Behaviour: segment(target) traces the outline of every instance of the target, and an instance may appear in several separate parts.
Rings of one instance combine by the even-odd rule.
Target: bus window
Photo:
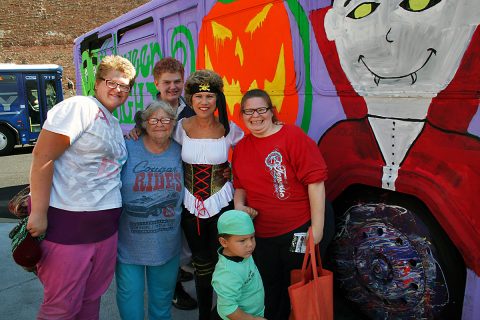
[[[11,111],[11,105],[18,100],[19,93],[18,95],[17,77],[14,75],[10,75],[0,74],[0,112],[7,112]]]
[[[55,80],[47,80],[45,81],[46,93],[46,99],[47,111],[51,109],[56,103],[57,99],[57,94],[55,88]]]
[[[40,109],[39,105],[38,86],[38,81],[37,77],[33,76],[26,76],[25,86],[26,88],[26,92],[29,109],[29,113],[31,132],[39,132],[41,128],[40,124]]]

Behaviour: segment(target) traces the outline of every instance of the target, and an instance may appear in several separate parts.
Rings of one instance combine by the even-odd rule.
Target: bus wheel
[[[15,141],[14,136],[11,131],[7,128],[3,126],[0,126],[0,156],[3,156],[8,155],[12,152],[15,145]]]
[[[414,197],[380,189],[363,186],[353,186],[345,191],[334,203],[335,211],[337,215],[337,231],[333,246],[333,258],[335,266],[336,283],[346,298],[356,304],[361,311],[371,319],[460,319],[463,301],[466,269],[462,258],[456,248],[425,206]]]

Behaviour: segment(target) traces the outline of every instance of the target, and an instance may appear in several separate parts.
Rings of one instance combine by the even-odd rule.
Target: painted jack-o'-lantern
[[[251,89],[258,88],[266,90],[272,96],[272,101],[278,112],[280,120],[287,123],[293,123],[297,117],[298,103],[298,96],[296,90],[296,79],[289,17],[284,3],[261,0],[244,0],[240,1],[226,1],[216,3],[203,21],[199,38],[197,68],[201,69],[205,68],[214,70],[222,76],[228,108],[229,116],[242,126],[244,124],[239,119],[239,111],[242,94]]]

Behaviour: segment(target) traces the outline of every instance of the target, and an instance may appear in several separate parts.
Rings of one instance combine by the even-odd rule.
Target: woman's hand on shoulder
[[[230,167],[231,166],[229,166],[225,168],[223,172],[223,178],[226,180],[224,181],[229,181],[231,180],[232,170]]]
[[[137,141],[141,135],[141,130],[138,128],[134,127],[133,129],[128,132],[125,136],[125,137],[127,140],[132,139],[135,141]]]
[[[33,237],[38,237],[44,234],[45,234],[46,230],[47,230],[48,222],[46,215],[34,214],[30,214],[29,219],[28,217],[27,229],[32,236]]]

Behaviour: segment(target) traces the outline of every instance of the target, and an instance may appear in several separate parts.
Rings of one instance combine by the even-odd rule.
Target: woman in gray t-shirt
[[[139,140],[127,140],[126,144],[129,156],[121,174],[123,207],[119,230],[118,255],[116,271],[117,295],[117,303],[122,319],[144,319],[144,289],[146,281],[148,288],[148,319],[164,319],[171,318],[170,310],[178,272],[181,246],[181,232],[180,225],[183,195],[183,173],[181,157],[181,146],[172,140],[171,136],[176,120],[175,111],[163,101],[154,101],[141,114],[142,123],[141,128],[142,134]]]

